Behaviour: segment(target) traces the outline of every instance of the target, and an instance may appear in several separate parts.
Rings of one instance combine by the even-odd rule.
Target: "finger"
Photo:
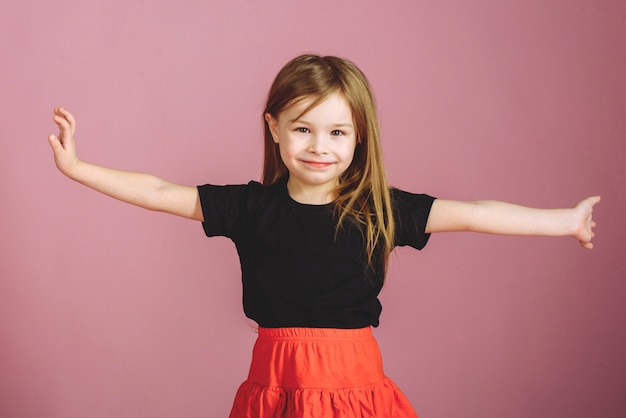
[[[58,108],[58,113],[63,116],[68,123],[72,134],[74,134],[76,129],[76,121],[73,115],[69,111],[62,107]]]
[[[65,112],[67,113],[66,115],[67,119],[69,122],[71,127],[71,131],[72,135],[74,135],[76,130],[76,121],[74,117],[70,112]]]
[[[580,245],[584,248],[589,250],[593,248],[593,244],[590,242],[580,242]]]
[[[62,145],[59,140],[55,135],[51,134],[48,138],[48,141],[54,152],[56,153],[62,149]]]
[[[64,109],[60,107],[53,109],[53,119],[63,119],[67,120],[69,112],[68,112]]]
[[[594,197],[590,197],[589,199],[592,207],[599,202],[600,202],[601,198],[601,196],[592,196]]]
[[[65,115],[63,113],[59,112],[54,112],[53,116],[53,120],[58,123],[58,121],[67,121],[67,119]]]
[[[53,109],[53,115],[58,116],[63,116],[63,108],[59,107]]]
[[[60,114],[55,114],[53,117],[54,122],[58,125],[59,129],[62,131],[61,134],[64,134],[71,130],[71,127],[68,120],[62,115]]]

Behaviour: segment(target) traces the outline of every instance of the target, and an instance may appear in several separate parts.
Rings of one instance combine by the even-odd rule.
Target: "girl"
[[[379,131],[372,92],[364,74],[352,63],[338,57],[306,55],[291,60],[278,74],[269,92],[265,113],[265,156],[262,183],[252,181],[246,185],[188,187],[171,183],[148,174],[114,170],[79,160],[75,150],[75,119],[66,109],[55,108],[53,118],[61,132],[49,137],[58,169],[70,178],[107,195],[132,204],[201,221],[207,236],[223,235],[233,239],[241,259],[244,310],[259,326],[248,379],[239,387],[230,417],[413,417],[417,416],[403,393],[384,375],[379,351],[370,329],[378,325],[381,307],[377,297],[381,289],[390,252],[396,246],[409,245],[419,250],[425,246],[432,232],[467,231],[514,235],[574,236],[584,248],[592,249],[592,208],[601,198],[589,197],[570,209],[535,209],[494,201],[462,202],[409,193],[388,186],[382,160]]]

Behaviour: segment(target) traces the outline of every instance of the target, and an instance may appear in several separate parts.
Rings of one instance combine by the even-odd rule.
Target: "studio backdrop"
[[[292,57],[307,52],[347,57],[368,75],[376,95],[389,181],[407,191],[460,200],[494,199],[541,207],[569,207],[585,197],[598,194],[604,198],[593,214],[598,223],[594,251],[585,251],[571,238],[514,238],[469,234],[439,234],[421,252],[402,248],[394,252],[382,300],[381,326],[376,330],[387,374],[396,381],[423,418],[626,417],[625,313],[626,267],[622,242],[624,233],[626,130],[626,7],[623,1],[464,0],[424,1],[175,0],[131,1],[28,0],[4,4],[0,13],[0,192],[0,416],[10,418],[227,417],[237,386],[246,378],[256,326],[242,313],[239,263],[234,245],[226,238],[206,238],[199,223],[122,204],[68,180],[56,170],[46,138],[55,131],[51,109],[64,105],[78,120],[77,143],[80,158],[111,167],[148,172],[180,184],[236,184],[260,179],[262,162],[262,114],[266,93],[277,71]]]

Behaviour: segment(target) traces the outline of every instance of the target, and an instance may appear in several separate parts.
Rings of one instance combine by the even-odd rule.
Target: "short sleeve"
[[[424,194],[415,194],[396,189],[391,189],[392,199],[394,210],[396,227],[395,242],[395,246],[409,246],[421,250],[427,243],[430,235],[425,232],[426,226],[432,205],[435,199],[434,197]]]
[[[202,185],[197,187],[204,220],[202,223],[204,231],[207,236],[222,236],[233,238],[244,228],[249,218],[251,200],[255,194],[255,191],[262,187],[258,182],[251,182],[247,184],[237,185],[227,185],[221,186],[208,184]]]

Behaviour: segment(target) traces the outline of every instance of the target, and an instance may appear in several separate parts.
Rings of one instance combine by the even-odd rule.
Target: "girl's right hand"
[[[180,185],[168,182],[150,174],[119,170],[93,164],[79,160],[76,153],[74,138],[76,127],[76,122],[72,114],[63,108],[55,108],[53,118],[54,122],[58,125],[60,131],[58,136],[50,134],[48,139],[54,153],[55,162],[59,170],[71,179],[90,188],[122,201],[144,208],[173,214],[200,221],[204,220],[196,187]]]
[[[59,128],[59,136],[49,135],[48,140],[53,150],[55,162],[58,169],[67,176],[71,177],[72,172],[80,163],[76,153],[74,137],[76,126],[76,122],[72,114],[63,108],[59,107],[54,109],[53,114],[53,119]]]

